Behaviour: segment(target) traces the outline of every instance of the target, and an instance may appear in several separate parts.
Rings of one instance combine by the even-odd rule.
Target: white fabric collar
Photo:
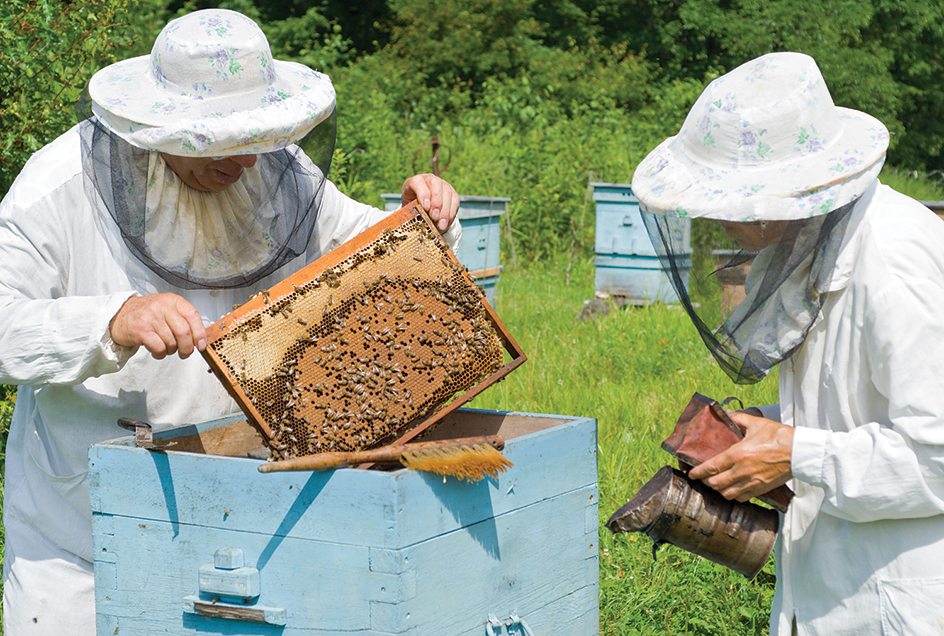
[[[149,157],[144,224],[145,246],[158,261],[213,277],[227,277],[251,272],[271,258],[272,252],[279,247],[265,229],[274,213],[273,209],[258,205],[263,187],[259,164],[245,169],[240,180],[220,192],[201,192],[185,184],[167,164],[159,153],[153,151]]]

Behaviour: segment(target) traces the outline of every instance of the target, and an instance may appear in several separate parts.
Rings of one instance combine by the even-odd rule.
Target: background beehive
[[[498,374],[505,366],[505,345],[510,339],[483,300],[483,295],[424,217],[411,208],[372,230],[327,256],[228,315],[212,328],[206,357],[260,431],[276,459],[333,451],[360,450],[396,440],[419,421],[441,409],[451,398]]]

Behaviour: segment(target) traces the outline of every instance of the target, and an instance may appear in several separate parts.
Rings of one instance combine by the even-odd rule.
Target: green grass
[[[0,385],[0,519],[2,519],[3,507],[3,489],[5,469],[5,448],[13,411],[16,400],[16,386]],[[3,556],[2,546],[5,545],[5,536],[3,526],[0,522],[0,570],[2,570]],[[0,604],[0,634],[2,634],[2,604]],[[0,596],[2,596],[2,581],[0,581]]]
[[[880,181],[898,191],[920,201],[941,201],[944,197],[944,175],[938,172],[930,173],[920,173],[916,171],[903,170],[886,165],[880,175]]]
[[[602,524],[665,464],[673,463],[659,445],[670,434],[681,411],[695,391],[720,399],[734,394],[747,405],[777,402],[775,376],[749,388],[734,385],[712,360],[683,310],[675,306],[658,305],[617,309],[589,320],[576,319],[585,302],[593,297],[593,265],[588,259],[571,265],[569,285],[565,283],[567,262],[557,262],[506,271],[499,284],[496,308],[507,328],[528,355],[528,362],[474,400],[473,407],[595,417],[598,422],[598,452],[600,523],[600,575],[601,635],[654,634],[750,635],[767,633],[769,609],[775,585],[772,560],[752,582],[725,568],[670,546],[660,548],[657,562],[652,561],[652,541],[641,535],[612,535]]]

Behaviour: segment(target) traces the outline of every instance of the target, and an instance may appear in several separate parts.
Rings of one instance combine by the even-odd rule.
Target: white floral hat
[[[882,123],[865,113],[835,106],[814,59],[804,54],[784,52],[765,55],[749,62],[710,83],[693,106],[677,135],[664,141],[639,164],[632,180],[632,189],[645,211],[661,215],[739,221],[800,219],[827,213],[859,197],[880,174],[888,142],[888,131]]]
[[[150,55],[129,59],[110,65],[94,75],[89,86],[93,112],[107,128],[136,147],[182,156],[221,156],[272,152],[299,140],[334,111],[335,91],[329,78],[301,64],[274,60],[265,36],[256,23],[238,12],[221,9],[195,11],[169,22],[157,37]]]

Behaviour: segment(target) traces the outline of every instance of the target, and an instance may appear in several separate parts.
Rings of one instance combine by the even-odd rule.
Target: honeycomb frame
[[[274,460],[332,451],[352,451],[406,442],[428,431],[446,416],[521,365],[526,358],[464,266],[460,264],[424,211],[414,201],[269,289],[264,290],[209,327],[207,345],[202,356],[260,434]]]

